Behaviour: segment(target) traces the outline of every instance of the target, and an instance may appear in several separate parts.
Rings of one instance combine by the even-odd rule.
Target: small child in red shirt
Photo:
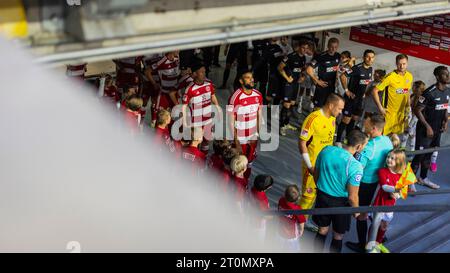
[[[157,113],[157,118],[155,132],[155,138],[154,143],[160,147],[164,145],[168,148],[169,152],[174,153],[178,159],[181,155],[182,144],[178,141],[174,141],[171,137],[168,127],[171,121],[171,116],[169,111],[162,109]],[[160,152],[163,148],[159,148]]]
[[[244,177],[244,174],[247,169],[248,162],[247,158],[243,155],[238,155],[233,158],[231,162],[230,167],[232,171],[232,177],[233,185],[235,192],[235,198],[240,212],[243,216],[244,210],[244,202],[248,187],[248,179]]]
[[[191,130],[191,139],[189,145],[183,149],[182,155],[182,159],[191,163],[193,170],[194,175],[198,175],[204,171],[206,166],[206,158],[205,154],[198,149],[198,148],[201,143],[203,139],[203,130],[199,127],[193,127]]]
[[[268,190],[271,188],[274,182],[273,178],[269,175],[257,175],[254,180],[253,185],[250,192],[250,205],[258,212],[265,212],[270,209],[269,202],[266,192]],[[259,239],[264,242],[266,238],[266,221],[273,217],[256,215],[252,218],[252,226],[256,228],[256,232]]]
[[[223,152],[227,149],[231,147],[231,146],[228,140],[214,140],[213,145],[213,154],[208,158],[207,162],[208,168],[214,170],[212,171],[221,172],[224,167],[223,156]]]
[[[378,173],[379,177],[379,185],[380,187],[374,201],[373,206],[395,206],[396,200],[400,198],[400,194],[398,192],[395,187],[406,167],[406,156],[404,151],[397,149],[393,149],[388,155],[386,159],[386,163],[387,167],[380,169]],[[380,244],[382,243],[385,233],[389,224],[393,218],[393,212],[385,212],[381,213],[380,212],[382,221],[379,229],[377,235],[376,241]]]
[[[131,95],[124,101],[125,107],[126,105],[125,113],[125,117],[127,124],[131,129],[133,133],[137,133],[140,131],[141,119],[141,115],[140,111],[139,111],[142,106],[143,101],[142,100],[139,96],[135,95]]]
[[[304,224],[306,220],[304,215],[282,215],[279,219],[280,228],[278,233],[282,248],[291,252],[300,252],[300,244],[299,239],[303,234],[304,228]],[[289,185],[285,191],[285,195],[279,199],[278,206],[278,211],[287,210],[299,210],[303,209],[298,205],[298,200],[300,196],[299,190],[296,185]]]
[[[223,192],[227,193],[230,192],[230,182],[232,178],[232,171],[230,166],[231,164],[232,159],[238,155],[240,154],[236,148],[228,148],[223,151],[222,157],[223,161],[223,167],[219,174],[219,187],[221,187],[223,191]]]

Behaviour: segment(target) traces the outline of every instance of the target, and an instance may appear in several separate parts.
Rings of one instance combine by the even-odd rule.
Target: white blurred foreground
[[[123,127],[124,123],[110,105],[101,104],[91,91],[67,80],[63,75],[56,75],[32,64],[30,56],[4,40],[0,40],[0,76],[2,81],[0,111],[0,188],[0,252],[67,252],[72,249],[88,252],[275,252],[280,250],[274,246],[263,246],[243,221],[227,208],[231,202],[211,190],[211,177],[205,176],[202,182],[193,176],[173,159],[156,154],[149,135],[133,136]]]

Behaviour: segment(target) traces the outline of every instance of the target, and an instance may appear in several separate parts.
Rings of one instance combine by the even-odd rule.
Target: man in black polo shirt
[[[266,49],[269,44],[269,40],[265,39],[260,40],[255,40],[251,42],[253,47],[252,52],[251,63],[255,81],[255,87],[259,82],[259,87],[257,88],[263,96],[264,100],[266,100],[267,91],[268,73],[268,65],[260,65],[264,58],[264,53]]]
[[[283,59],[283,52],[282,48],[278,45],[278,38],[272,38],[269,43],[264,54],[264,58],[268,64],[269,74],[269,84],[267,94],[267,101],[271,101],[273,105],[278,105],[280,98],[280,83],[281,79],[278,70],[278,66]]]
[[[354,66],[345,73],[342,74],[340,78],[342,86],[345,91],[344,97],[345,101],[345,107],[343,113],[343,118],[338,127],[337,134],[337,142],[342,142],[342,135],[345,130],[347,134],[354,129],[355,122],[357,122],[361,116],[363,111],[363,98],[368,86],[371,82],[373,78],[373,70],[372,65],[375,58],[375,52],[369,49],[364,51],[363,62]]]
[[[448,112],[448,107],[450,96],[450,88],[446,86],[450,81],[448,69],[444,66],[439,66],[434,69],[434,74],[437,80],[437,83],[431,86],[420,96],[416,106],[414,112],[418,119],[416,130],[416,140],[415,149],[419,150],[436,147],[440,147],[440,140],[441,134],[447,130]],[[427,175],[428,169],[430,165],[431,153],[426,154],[419,154],[415,156],[412,162],[412,170],[416,173],[420,166],[420,176],[418,179],[418,184],[424,185],[434,189],[440,188],[440,186],[430,181]]]
[[[336,77],[340,59],[340,55],[337,51],[339,46],[339,40],[336,38],[330,38],[327,45],[327,51],[323,53],[314,56],[311,62],[307,67],[307,73],[312,79],[316,86],[315,95],[314,93],[313,102],[315,107],[318,108],[323,106],[329,94],[334,93],[336,84]],[[314,68],[318,69],[317,77],[314,73]]]
[[[299,89],[300,82],[304,79],[301,77],[306,63],[306,59],[305,54],[309,44],[305,41],[301,41],[299,45],[295,47],[295,52],[288,55],[287,59],[281,62],[278,66],[278,70],[282,78],[282,88],[284,92],[283,97],[283,104],[281,108],[280,115],[280,131],[281,135],[286,135],[286,129],[293,127],[289,123],[291,114],[292,116],[291,108],[295,103]]]

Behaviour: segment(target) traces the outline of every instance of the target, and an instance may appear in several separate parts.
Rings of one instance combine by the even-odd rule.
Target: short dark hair
[[[370,123],[378,129],[382,131],[385,125],[385,117],[383,115],[376,113],[375,113],[367,117],[370,119]]]
[[[194,72],[195,72],[203,67],[205,67],[205,64],[202,62],[194,62],[191,66],[191,71]]]
[[[305,39],[301,39],[298,43],[298,46],[306,45],[310,46],[310,42]]]
[[[363,54],[364,57],[369,54],[371,53],[375,55],[375,52],[371,49],[366,49]]]
[[[396,57],[396,62],[397,64],[400,60],[404,59],[408,60],[408,56],[405,54],[398,54]]]
[[[339,40],[337,38],[333,37],[329,39],[327,44],[328,46],[334,43],[338,43],[339,45]]]
[[[364,144],[367,140],[368,136],[364,133],[358,129],[354,129],[347,135],[344,142],[345,144],[346,145],[350,147],[356,147],[357,145]]]
[[[261,192],[266,190],[273,185],[274,181],[272,177],[273,176],[260,174],[261,175],[257,175],[254,180],[254,187],[256,190]]]
[[[249,73],[253,74],[252,70],[246,69],[243,70],[239,72],[240,76],[239,74],[239,79],[243,79],[243,76],[248,73]]]
[[[445,71],[449,69],[445,66],[438,66],[434,69],[433,74],[433,75],[437,77],[438,76]]]
[[[229,141],[225,139],[226,140],[214,140],[213,143],[213,148],[214,154],[222,156],[224,151],[225,150],[231,147],[231,145]]]
[[[346,57],[347,58],[351,58],[351,52],[349,51],[344,51],[339,55]]]
[[[373,72],[377,74],[382,78],[386,76],[386,70],[378,69]]]
[[[224,150],[223,154],[223,158],[224,164],[228,166],[230,165],[232,160],[235,156],[239,155],[239,153],[237,149],[235,148],[230,148],[225,150]]]
[[[299,190],[297,186],[298,185],[290,185],[286,187],[285,194],[285,199],[289,202],[296,202],[300,196]]]
[[[326,105],[333,104],[334,104],[341,100],[344,101],[344,99],[341,95],[334,93],[330,93],[327,98],[325,103]]]

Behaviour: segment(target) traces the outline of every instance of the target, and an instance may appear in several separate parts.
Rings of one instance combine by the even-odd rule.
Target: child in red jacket
[[[303,235],[305,219],[304,215],[296,215],[283,215],[279,217],[280,222],[280,226],[278,236],[282,245],[283,249],[287,250],[291,252],[300,252],[300,245],[299,238]],[[285,210],[299,210],[303,209],[298,205],[298,200],[300,196],[299,190],[296,185],[290,185],[286,188],[284,196],[279,199],[278,206],[278,211]]]
[[[266,192],[268,190],[271,188],[274,182],[273,178],[269,175],[257,175],[254,180],[253,185],[250,192],[250,202],[251,208],[255,209],[257,213],[265,212],[270,209],[269,202]],[[266,222],[272,217],[268,216],[255,215],[252,219],[252,227],[255,227],[259,239],[264,242],[266,238]]]
[[[393,149],[388,155],[386,159],[386,163],[387,167],[380,169],[378,173],[379,175],[379,189],[377,194],[374,200],[373,206],[395,206],[396,200],[400,198],[399,190],[396,190],[395,187],[406,167],[406,156],[404,151],[397,149]],[[381,222],[380,227],[378,231],[376,241],[380,244],[382,243],[384,236],[389,224],[393,218],[393,212],[382,212],[381,215]]]

